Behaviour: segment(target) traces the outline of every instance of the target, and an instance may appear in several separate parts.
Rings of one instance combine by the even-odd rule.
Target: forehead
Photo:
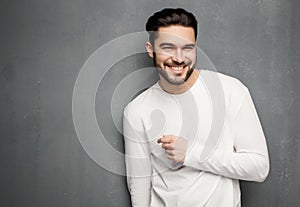
[[[157,38],[155,39],[155,43],[161,44],[159,43],[165,42],[175,44],[193,44],[196,42],[193,28],[191,27],[186,27],[178,25],[170,25],[172,26],[164,27],[160,27],[157,32]]]

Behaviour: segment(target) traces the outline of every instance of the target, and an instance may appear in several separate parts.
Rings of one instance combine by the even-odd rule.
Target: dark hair
[[[165,27],[173,25],[178,25],[187,27],[191,27],[195,30],[194,31],[195,38],[197,38],[197,21],[194,15],[191,13],[181,8],[173,9],[175,8],[166,8],[162,10],[155,13],[150,17],[149,18],[146,24],[146,29],[149,34],[149,40],[153,45],[156,35],[154,34],[158,31],[159,27]]]

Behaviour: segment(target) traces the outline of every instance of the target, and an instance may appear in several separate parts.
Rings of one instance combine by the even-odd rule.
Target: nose
[[[172,55],[172,60],[180,64],[184,62],[184,59],[183,54],[181,48],[177,48],[177,49],[173,56]]]

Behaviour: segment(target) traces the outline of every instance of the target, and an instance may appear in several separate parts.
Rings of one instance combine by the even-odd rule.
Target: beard
[[[194,69],[194,66],[192,66],[192,61],[186,61],[180,64],[177,63],[173,61],[167,61],[162,64],[166,67],[177,66],[189,67],[188,68],[188,69],[183,77],[182,74],[175,74],[165,69],[160,67],[161,66],[156,63],[156,55],[154,52],[153,57],[154,66],[157,68],[159,74],[169,83],[173,85],[179,85],[183,84],[188,80],[192,73]]]

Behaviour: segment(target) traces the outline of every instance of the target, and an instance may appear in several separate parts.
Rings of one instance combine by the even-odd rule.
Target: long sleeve
[[[269,163],[268,152],[264,134],[251,97],[247,89],[246,90],[235,112],[230,119],[229,126],[231,129],[234,142],[234,146],[232,146],[232,151],[222,150],[222,148],[218,148],[213,152],[209,158],[204,161],[200,161],[199,149],[204,146],[194,146],[187,155],[185,160],[184,165],[227,177],[244,180],[261,182],[264,181],[268,174],[269,170]]]
[[[127,178],[127,182],[129,191],[131,195],[131,201],[133,207],[146,207],[150,206],[151,178],[151,167],[149,147],[147,142],[143,141],[141,131],[137,130],[139,127],[135,124],[136,118],[131,121],[126,108],[124,112],[123,123],[123,129],[125,144],[125,157]]]

